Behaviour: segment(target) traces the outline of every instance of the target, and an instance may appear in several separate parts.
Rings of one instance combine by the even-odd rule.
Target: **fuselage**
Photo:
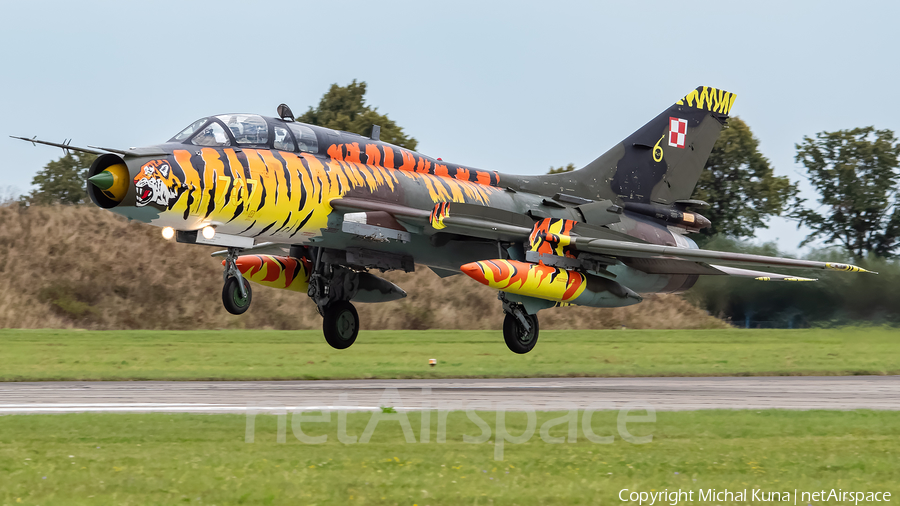
[[[165,144],[133,150],[122,156],[116,153],[101,155],[90,170],[91,176],[118,164],[127,167],[128,187],[124,194],[116,195],[89,187],[93,202],[121,215],[157,226],[189,231],[211,226],[219,233],[253,238],[258,242],[310,245],[341,250],[364,244],[366,248],[391,253],[412,255],[417,263],[452,271],[471,261],[497,257],[497,242],[450,241],[438,244],[404,224],[411,234],[409,242],[388,241],[374,242],[342,232],[343,213],[335,212],[332,203],[338,199],[356,199],[430,211],[440,202],[454,202],[486,206],[525,215],[584,221],[577,207],[546,202],[557,188],[547,187],[547,193],[521,190],[533,188],[532,177],[510,176],[446,162],[390,144],[354,134],[253,115],[224,115],[199,120]],[[625,211],[617,222],[606,227],[650,243],[684,247],[697,247],[681,233],[656,220]],[[615,272],[637,292],[678,291],[691,285],[696,276],[647,274],[626,265],[617,265]],[[567,189],[577,195],[579,188]]]

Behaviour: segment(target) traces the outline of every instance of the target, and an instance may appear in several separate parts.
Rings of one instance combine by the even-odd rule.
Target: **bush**
[[[848,253],[839,248],[827,248],[815,251],[805,257],[811,260],[849,262],[880,273],[876,275],[820,271],[796,272],[802,276],[818,278],[819,282],[762,282],[751,279],[726,276],[705,276],[685,295],[689,300],[713,314],[730,320],[741,327],[749,321],[751,326],[790,327],[827,326],[866,323],[900,325],[900,263],[872,257],[864,262],[854,261]],[[777,256],[788,256],[778,250],[773,243],[757,246],[719,237],[706,246],[710,249]]]

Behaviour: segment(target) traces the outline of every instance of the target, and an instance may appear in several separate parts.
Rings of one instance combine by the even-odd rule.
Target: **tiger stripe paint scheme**
[[[692,91],[676,103],[678,105],[687,105],[698,109],[710,111],[726,115],[729,114],[736,98],[736,94],[715,88],[702,86]]]
[[[205,224],[213,224],[226,233],[295,240],[319,235],[332,211],[331,201],[357,191],[363,196],[396,193],[404,185],[422,187],[433,203],[454,202],[489,205],[493,194],[498,191],[496,174],[429,162],[426,158],[413,156],[408,150],[400,150],[403,162],[395,169],[392,157],[382,154],[393,153],[393,149],[378,150],[374,145],[367,146],[369,163],[362,163],[358,143],[333,145],[328,148],[329,157],[324,159],[313,154],[287,152],[264,149],[202,148],[194,152],[179,148],[173,151],[174,164],[160,159],[148,162],[148,166],[172,166],[164,180],[158,171],[139,176],[141,182],[154,177],[161,181],[153,186],[164,188],[165,195],[149,195],[147,204],[158,205],[166,218],[158,222],[182,228],[197,228]]]

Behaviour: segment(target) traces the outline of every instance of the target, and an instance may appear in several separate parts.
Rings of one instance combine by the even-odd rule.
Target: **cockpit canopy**
[[[234,146],[268,148],[283,151],[296,151],[318,153],[318,143],[315,132],[309,127],[298,123],[283,121],[252,114],[225,114],[196,120],[168,141],[210,147]]]

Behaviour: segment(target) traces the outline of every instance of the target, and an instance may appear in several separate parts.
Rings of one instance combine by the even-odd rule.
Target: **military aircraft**
[[[166,239],[227,248],[213,254],[224,257],[222,301],[229,312],[240,315],[251,305],[251,282],[308,294],[323,317],[324,338],[334,348],[345,349],[355,342],[361,323],[352,302],[387,302],[407,296],[400,287],[368,271],[414,270],[416,264],[426,266],[442,277],[463,274],[497,290],[504,314],[503,336],[511,352],[531,352],[539,337],[538,311],[555,306],[619,307],[639,303],[643,293],[679,292],[690,288],[701,275],[729,275],[776,281],[816,281],[811,278],[761,272],[757,268],[821,269],[854,272],[869,272],[852,265],[703,250],[686,236],[711,225],[696,209],[708,205],[690,196],[735,100],[735,94],[711,87],[698,87],[588,165],[574,172],[546,175],[508,175],[451,163],[379,141],[380,128],[375,125],[369,137],[296,122],[288,106],[278,106],[278,118],[249,114],[225,114],[198,119],[161,145],[124,150],[20,139],[99,155],[89,170],[87,191],[93,203],[112,212],[160,227]]]

